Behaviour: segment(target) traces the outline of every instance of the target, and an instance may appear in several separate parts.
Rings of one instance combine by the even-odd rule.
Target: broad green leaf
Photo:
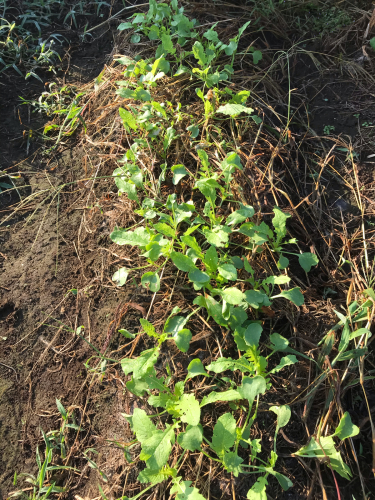
[[[329,466],[340,475],[350,481],[351,474],[351,470],[344,462],[339,451],[336,450],[334,441],[332,436],[325,437],[321,437],[318,444],[313,436],[309,443],[309,444],[303,447],[294,454],[303,457],[317,458],[323,462],[327,462],[326,456],[329,456]]]
[[[191,331],[188,329],[183,329],[179,331],[173,337],[177,346],[180,351],[185,353],[188,351],[192,335]]]
[[[351,359],[355,360],[356,359],[360,357],[365,355],[367,352],[367,348],[358,348],[360,349],[355,349],[344,352],[339,354],[337,358],[337,360],[341,361]]]
[[[222,308],[221,304],[214,299],[211,295],[207,295],[205,299],[205,301],[208,313],[214,320],[218,325],[222,326],[226,326],[227,322],[224,318],[222,314]]]
[[[196,41],[193,46],[192,48],[194,57],[197,59],[200,66],[205,66],[207,61],[206,54],[203,45],[198,41]]]
[[[215,247],[211,245],[204,255],[204,257],[203,261],[209,273],[215,273],[217,269],[218,261],[218,255]]]
[[[283,291],[278,295],[272,297],[272,299],[280,297],[283,297],[289,300],[297,306],[302,306],[304,302],[304,298],[301,292],[299,287],[295,287],[295,288],[289,290],[285,290]]]
[[[135,117],[128,111],[122,108],[119,108],[119,113],[125,127],[128,131],[131,129],[135,130],[137,129],[137,125]]]
[[[210,178],[202,178],[204,179],[200,179],[196,182],[194,187],[198,189],[206,198],[209,201],[213,204],[215,203],[216,198],[217,194],[216,193],[216,189],[220,189],[221,187],[219,183],[214,179]]]
[[[155,470],[159,470],[167,463],[175,437],[173,428],[169,427],[164,431],[158,430],[154,430],[153,435],[142,443],[142,450],[139,458],[145,461],[148,468]]]
[[[232,256],[231,259],[234,265],[237,269],[242,269],[244,267],[244,263],[242,259],[240,257],[236,256]]]
[[[181,481],[177,484],[175,483],[172,487],[170,491],[170,495],[176,494],[175,500],[205,500],[203,496],[199,492],[197,488],[191,486],[192,481]]]
[[[203,284],[207,283],[211,280],[210,279],[209,275],[204,272],[203,272],[196,268],[195,270],[189,272],[188,276],[190,281],[191,281],[198,284]]]
[[[172,227],[165,223],[162,222],[158,222],[160,223],[154,224],[154,228],[160,233],[168,237],[175,238],[176,236],[176,232]]]
[[[295,355],[289,354],[288,355],[284,357],[281,359],[279,364],[268,373],[270,374],[277,373],[285,367],[289,365],[292,365],[298,362],[297,357],[296,359]]]
[[[200,424],[195,426],[188,425],[185,432],[179,434],[177,440],[178,443],[183,449],[191,451],[195,451],[200,449],[203,438],[203,428]]]
[[[272,305],[271,304],[268,297],[265,293],[258,290],[248,290],[246,291],[245,292],[245,299],[248,304],[254,309],[258,309],[263,305],[268,306]],[[244,261],[247,262],[247,260]]]
[[[274,218],[272,219],[272,223],[274,227],[278,237],[278,240],[281,240],[286,234],[286,223],[287,219],[291,217],[291,215],[287,213],[285,213],[277,207],[276,207],[272,210],[275,214]]]
[[[245,357],[242,357],[237,360],[233,360],[232,358],[223,358],[223,357],[206,366],[207,370],[212,371],[215,373],[221,373],[227,370],[232,370],[230,371],[239,370],[244,373],[253,372],[253,367]]]
[[[352,423],[350,415],[347,411],[345,413],[340,420],[339,424],[335,431],[334,436],[336,436],[343,440],[347,438],[355,436],[359,434],[359,428],[355,425]]]
[[[191,136],[194,140],[199,134],[199,129],[196,125],[192,125],[188,127],[187,126],[187,130],[191,133]]]
[[[223,459],[223,464],[226,470],[229,472],[233,473],[234,477],[238,477],[239,474],[243,472],[242,467],[241,469],[241,464],[244,460],[242,458],[238,456],[236,452],[228,452],[230,453],[225,453]]]
[[[277,421],[276,434],[278,433],[279,429],[287,425],[290,419],[291,415],[291,411],[289,406],[287,405],[283,405],[285,406],[278,406],[280,407],[274,406],[270,407],[270,411],[273,411],[277,416]]]
[[[349,340],[359,337],[363,335],[368,335],[368,337],[371,337],[371,332],[369,329],[365,328],[361,328],[351,333],[349,337]],[[353,321],[354,323],[354,320]]]
[[[243,377],[242,385],[237,388],[237,390],[240,394],[243,399],[248,399],[250,408],[258,394],[264,394],[266,390],[266,381],[263,376],[258,375],[252,378],[247,376]]]
[[[277,265],[280,270],[282,270],[286,269],[289,265],[289,259],[285,257],[285,256],[281,254],[279,258],[279,260]]]
[[[258,64],[263,57],[263,55],[261,51],[259,50],[255,50],[252,52],[253,62],[254,64]]]
[[[118,286],[122,286],[126,283],[129,272],[128,272],[127,268],[121,268],[113,274],[112,279]]]
[[[240,104],[232,104],[228,103],[219,107],[216,112],[216,113],[220,113],[234,117],[235,116],[237,116],[242,113],[251,114],[254,110],[251,108],[244,106]]]
[[[170,255],[171,259],[175,265],[180,271],[187,272],[197,270],[197,268],[191,258],[179,252],[172,251]]]
[[[223,456],[225,452],[230,450],[230,448],[234,445],[236,438],[236,421],[231,413],[226,413],[220,417],[214,427],[212,441],[212,448],[219,456]]]
[[[185,235],[181,237],[180,238],[180,239],[183,243],[191,248],[199,255],[203,254],[202,253],[202,251],[200,247],[195,238],[195,237],[189,235]]]
[[[166,333],[170,333],[174,336],[175,335],[181,330],[183,329],[186,324],[188,320],[188,318],[181,316],[172,316],[174,317],[169,317],[166,322],[164,328],[164,332]]]
[[[148,404],[155,407],[159,407],[166,408],[167,404],[170,399],[170,394],[168,393],[161,393],[158,395],[151,395],[148,399]]]
[[[272,343],[272,349],[275,351],[284,351],[288,348],[289,344],[289,341],[278,333],[274,333],[270,335],[271,345]]]
[[[341,336],[339,347],[339,352],[345,351],[349,344],[350,338],[350,327],[349,320],[346,319],[344,325]]]
[[[237,305],[241,303],[245,300],[245,294],[235,287],[231,287],[225,289],[221,291],[221,295],[224,300],[229,304],[233,305]]]
[[[263,330],[261,324],[257,323],[250,323],[247,327],[244,333],[244,339],[247,345],[251,346],[252,347],[258,347],[261,334]]]
[[[130,392],[138,397],[143,397],[148,390],[148,384],[142,379],[138,379],[133,376],[132,376],[131,380],[126,383],[126,389]]]
[[[115,243],[119,245],[125,245],[138,246],[142,247],[147,245],[150,242],[151,236],[144,227],[140,227],[132,231],[122,230],[118,229],[113,231],[110,236],[111,240]]]
[[[288,276],[284,275],[279,275],[281,276],[270,276],[266,278],[266,279],[262,281],[262,285],[265,285],[269,284],[274,285],[286,284],[290,282],[290,278]]]
[[[154,292],[155,293],[159,291],[160,287],[160,279],[158,274],[153,272],[147,272],[142,275],[141,282],[142,286],[146,288],[149,287],[150,291]]]
[[[149,92],[146,90],[142,88],[138,88],[135,92],[135,98],[138,100],[145,101],[149,101],[151,100],[151,96]]]
[[[137,478],[138,481],[143,484],[146,483],[157,484],[167,479],[168,475],[164,474],[162,470],[154,470],[147,468],[140,472]]]
[[[229,239],[229,234],[231,234],[231,229],[226,226],[221,226],[219,225],[210,230],[207,228],[203,228],[204,234],[208,243],[217,247],[224,247],[228,245]]]
[[[194,394],[183,394],[178,402],[176,403],[175,408],[182,414],[181,421],[186,423],[192,426],[198,426],[200,419],[200,407],[199,402],[195,399]]]
[[[131,39],[131,43],[135,44],[139,43],[139,42],[141,38],[141,36],[137,33],[136,33],[132,35],[130,41]]]
[[[136,436],[137,440],[142,443],[148,439],[153,435],[156,430],[156,428],[149,417],[144,410],[135,407],[132,419],[132,429]]]
[[[220,266],[219,265],[218,270],[219,274],[225,278],[225,279],[233,281],[237,281],[237,271],[235,267],[231,264],[224,264]]]
[[[173,172],[173,177],[172,181],[174,185],[177,185],[181,179],[187,175],[188,175],[188,172],[182,164],[178,164],[180,165],[175,165],[171,167],[171,171]]]
[[[256,482],[248,492],[247,495],[247,499],[252,500],[267,500],[266,488],[268,484],[266,477],[262,476],[258,477]]]
[[[237,210],[228,216],[226,223],[228,226],[233,225],[235,225],[242,222],[248,218],[253,217],[254,213],[254,211],[253,207],[249,206],[243,206],[241,209]]]
[[[205,370],[203,365],[200,359],[198,358],[197,358],[192,360],[188,366],[188,373],[186,379],[187,380],[195,377],[201,375],[205,376],[209,376],[209,375]]]
[[[311,270],[311,268],[319,263],[319,261],[318,257],[314,254],[309,252],[304,252],[306,253],[303,253],[298,256],[300,266],[305,270],[306,274],[307,273]]]
[[[291,482],[290,479],[282,474],[273,470],[272,473],[267,467],[267,473],[269,470],[269,473],[273,475],[278,481],[283,490],[286,491],[291,487],[293,486],[292,480]]]
[[[154,348],[147,350],[143,351],[139,357],[135,359],[134,367],[133,370],[133,374],[135,379],[140,379],[151,372],[158,358],[160,352],[159,348]],[[124,370],[123,361],[125,360],[122,360],[122,366]]]
[[[217,43],[220,41],[218,37],[218,33],[214,30],[211,28],[204,33],[203,36],[210,41]]]
[[[238,38],[233,38],[235,39],[231,39],[229,45],[228,44],[225,48],[225,51],[226,55],[230,56],[231,55],[236,51],[238,46],[237,39]]]
[[[202,407],[208,404],[217,402],[218,401],[222,401],[226,402],[238,400],[242,398],[241,394],[236,390],[231,389],[231,390],[226,391],[222,392],[212,392],[208,395],[203,398],[200,405]]]
[[[173,54],[176,52],[176,49],[174,48],[171,36],[166,33],[164,33],[161,35],[161,39],[163,47],[163,53],[164,51],[168,53]]]

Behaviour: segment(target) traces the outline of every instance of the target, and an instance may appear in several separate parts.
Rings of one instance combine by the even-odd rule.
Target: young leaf
[[[188,235],[185,234],[184,236],[180,237],[180,240],[186,245],[193,249],[198,255],[202,255],[202,251],[195,238],[195,237]]]
[[[319,261],[318,257],[314,254],[309,252],[305,252],[305,253],[300,254],[298,258],[299,259],[299,263],[301,266],[305,271],[307,274],[311,269],[311,268],[319,263]]]
[[[242,222],[248,218],[253,217],[254,213],[254,211],[253,207],[249,206],[243,206],[241,209],[237,210],[228,216],[226,223],[228,226],[233,225],[235,225]]]
[[[218,270],[219,274],[223,277],[228,280],[235,281],[237,281],[237,271],[235,267],[231,264],[224,264],[220,266],[219,265]]]
[[[224,300],[229,304],[233,305],[237,305],[241,303],[245,300],[245,294],[235,287],[231,287],[225,289],[221,291],[221,295]]]
[[[175,265],[180,271],[187,272],[197,270],[197,268],[191,258],[179,252],[172,251],[170,255],[171,259]]]
[[[143,484],[146,483],[157,484],[167,479],[168,475],[164,474],[162,470],[154,470],[147,468],[140,472],[137,478],[138,481]],[[122,499],[123,500],[123,496]]]
[[[205,299],[205,301],[208,313],[215,321],[218,325],[222,326],[226,326],[227,322],[224,318],[222,314],[222,308],[221,304],[214,299],[211,295],[207,295]]]
[[[142,443],[142,450],[139,458],[145,461],[148,468],[155,470],[159,470],[167,463],[171,451],[175,436],[173,427],[170,427],[163,431],[156,429],[150,437]]]
[[[188,320],[188,318],[181,316],[175,316],[171,317],[171,315],[167,320],[164,327],[164,332],[166,333],[170,333],[174,336],[181,330],[183,329]]]
[[[289,265],[289,259],[285,257],[285,256],[281,254],[279,260],[277,264],[277,267],[281,270],[282,270],[286,269]]]
[[[229,451],[234,444],[236,439],[236,421],[231,413],[227,413],[219,417],[214,427],[212,441],[212,449],[220,456],[224,455],[225,451]]]
[[[215,247],[211,245],[204,255],[204,259],[203,261],[209,273],[214,273],[217,271],[218,259],[218,255]]]
[[[277,416],[277,421],[276,434],[278,433],[279,429],[285,426],[286,426],[290,419],[291,415],[291,411],[289,406],[288,405],[284,405],[279,407],[275,406],[270,407],[270,411],[273,411]]]
[[[242,113],[251,114],[254,110],[251,108],[244,106],[240,104],[232,104],[228,103],[224,105],[223,105],[218,108],[216,112],[220,113],[234,117],[237,116]]]
[[[238,391],[243,399],[247,399],[249,402],[249,406],[251,407],[255,399],[258,394],[264,394],[266,390],[266,381],[263,376],[258,375],[252,378],[247,376],[243,377],[242,385],[237,388]]]
[[[175,165],[171,167],[171,171],[173,172],[173,177],[172,181],[174,185],[177,185],[181,179],[187,175],[188,175],[188,172],[182,164],[178,164],[180,165]]]
[[[258,347],[261,334],[263,330],[262,326],[258,323],[250,323],[246,329],[244,333],[244,339],[247,345],[251,346],[252,347]]]
[[[242,373],[253,372],[253,368],[252,366],[245,357],[242,357],[237,360],[233,360],[232,358],[224,358],[222,357],[210,364],[210,365],[206,366],[207,370],[212,371],[215,373],[221,373],[227,370],[233,371],[239,369]]]
[[[188,351],[192,335],[191,331],[188,329],[183,329],[179,331],[173,337],[177,346],[180,351],[185,353]]]
[[[208,376],[209,376],[205,370],[203,365],[200,359],[198,358],[197,358],[192,360],[188,366],[188,373],[186,379],[187,380],[191,378],[193,378],[199,375]]]
[[[175,238],[176,236],[176,232],[172,227],[165,223],[162,222],[158,222],[160,223],[154,224],[154,228],[160,233],[168,237]]]
[[[291,217],[291,215],[285,213],[277,207],[276,207],[272,210],[275,214],[274,219],[273,217],[272,223],[274,227],[278,237],[279,242],[286,234],[286,223],[287,219]]]
[[[200,406],[202,407],[208,404],[217,402],[218,401],[224,401],[226,402],[238,400],[242,398],[241,394],[236,390],[230,389],[232,390],[225,391],[220,393],[218,392],[212,392],[207,396],[204,397],[201,402]]]
[[[281,359],[279,364],[268,373],[270,374],[277,373],[285,367],[289,365],[292,365],[298,362],[297,357],[296,359],[295,355],[288,354],[288,355],[284,357]]]
[[[205,500],[203,496],[199,492],[197,488],[191,486],[192,481],[181,481],[177,484],[175,483],[172,487],[170,491],[170,495],[176,494],[176,500]]]
[[[150,291],[154,292],[155,293],[159,291],[160,287],[160,279],[157,273],[151,272],[147,272],[142,275],[141,282],[142,286],[146,288],[149,287]]]
[[[144,227],[139,227],[133,231],[121,230],[118,229],[113,231],[110,236],[111,240],[115,243],[119,245],[127,245],[144,247],[150,242],[151,236]]]
[[[210,279],[209,275],[203,272],[196,268],[195,270],[189,272],[188,276],[190,281],[191,281],[198,285],[204,284],[209,282],[211,280]]]
[[[283,297],[289,300],[297,306],[302,306],[304,302],[304,298],[301,292],[299,287],[295,287],[295,288],[288,290],[284,290],[278,295],[271,297],[272,299],[280,297]]]
[[[128,275],[129,274],[127,268],[121,268],[113,274],[112,278],[113,282],[114,280],[118,286],[122,286],[126,283]]]
[[[143,409],[135,408],[133,413],[132,420],[132,429],[135,434],[138,441],[142,443],[144,442],[152,436],[156,430],[156,428],[149,417]]]
[[[242,467],[241,469],[241,464],[244,460],[242,458],[238,456],[236,452],[228,452],[230,453],[225,453],[223,459],[223,464],[226,470],[229,472],[233,473],[234,477],[238,477],[239,474],[243,472]]]
[[[125,127],[128,132],[131,129],[135,130],[137,129],[137,125],[135,117],[128,111],[122,108],[119,108],[119,113]]]
[[[339,424],[335,431],[334,436],[336,436],[343,440],[347,438],[355,436],[359,434],[359,428],[355,425],[352,423],[350,415],[347,411],[345,413],[340,420]]]
[[[143,318],[141,318],[140,321],[140,323],[144,331],[147,335],[151,337],[158,338],[159,336],[156,332],[154,326],[147,320]]]
[[[182,414],[181,421],[186,423],[192,426],[198,426],[200,419],[200,409],[199,402],[195,399],[194,394],[183,394],[178,402],[174,407]]]
[[[183,449],[191,451],[195,451],[200,449],[203,438],[203,427],[199,424],[195,426],[188,425],[185,432],[179,434],[177,440],[178,443]]]
[[[59,399],[56,399],[56,402],[57,408],[64,420],[67,420],[68,414],[64,407]]]
[[[231,229],[228,227],[219,225],[210,230],[207,228],[203,228],[203,232],[205,236],[208,243],[217,247],[223,247],[227,246],[229,239],[229,234],[231,234]]]
[[[267,500],[266,488],[268,484],[266,477],[262,476],[258,477],[256,482],[248,492],[247,495],[247,499],[252,500]]]

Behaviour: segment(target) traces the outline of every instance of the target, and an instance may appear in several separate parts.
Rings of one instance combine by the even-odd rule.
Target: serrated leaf
[[[174,443],[174,429],[170,427],[163,431],[156,429],[150,437],[142,443],[142,450],[140,455],[140,459],[145,461],[148,468],[155,470],[159,470],[167,463],[172,447],[172,440]]]
[[[339,439],[343,440],[347,438],[355,436],[359,434],[359,428],[355,425],[353,424],[349,413],[347,412],[346,411],[340,420],[339,424],[335,431],[334,435],[338,437],[339,437]]]
[[[312,267],[318,265],[319,261],[318,257],[314,254],[309,252],[304,252],[306,253],[303,253],[298,256],[300,266],[305,270],[306,274],[307,273],[311,270]]]
[[[185,432],[179,434],[177,440],[178,444],[184,449],[192,452],[200,449],[203,438],[203,428],[200,424],[195,426],[188,425]]]
[[[247,327],[244,333],[244,339],[247,345],[251,346],[252,347],[258,347],[261,334],[263,330],[262,326],[258,323],[250,323]]]
[[[195,399],[194,394],[183,394],[179,401],[176,403],[175,408],[179,410],[182,414],[181,421],[186,423],[192,426],[198,426],[200,419],[200,409],[199,402]]]
[[[144,331],[147,335],[151,337],[158,338],[159,336],[156,332],[154,326],[147,320],[143,318],[141,318],[140,321],[140,323]]]
[[[218,401],[222,401],[226,402],[238,400],[242,398],[239,392],[236,390],[231,389],[231,390],[226,391],[222,392],[212,392],[208,395],[203,398],[200,405],[202,407],[208,404],[214,403]]]
[[[154,292],[155,293],[159,291],[160,289],[160,279],[158,274],[154,272],[147,272],[142,275],[141,282],[142,286],[146,288],[149,287],[150,291]]]
[[[245,299],[245,294],[235,287],[230,287],[221,291],[221,295],[224,300],[229,304],[234,305],[238,305],[244,301]]]
[[[205,370],[203,365],[200,359],[198,358],[192,360],[188,366],[188,373],[186,379],[186,380],[201,375],[205,376],[209,376],[209,375]]]
[[[262,476],[258,477],[256,482],[248,492],[247,495],[247,499],[252,500],[267,500],[266,488],[268,484],[266,477]]]
[[[173,174],[173,178],[172,181],[174,185],[177,185],[181,179],[187,175],[188,175],[188,172],[185,167],[181,164],[177,165],[175,165],[171,167],[171,170]]]
[[[274,406],[270,407],[270,411],[273,411],[277,416],[277,421],[276,434],[278,433],[279,429],[287,425],[290,419],[291,415],[291,411],[289,406],[288,405],[284,405],[282,406],[278,406],[280,407]]]
[[[235,267],[231,264],[224,264],[220,266],[219,265],[218,270],[219,274],[223,277],[228,280],[235,281],[237,281],[237,271]]]
[[[176,232],[172,227],[165,223],[162,222],[158,222],[160,223],[154,224],[154,228],[160,233],[168,237],[175,238],[176,236]]]
[[[284,290],[278,295],[272,297],[272,299],[280,297],[283,297],[289,300],[297,306],[302,306],[304,302],[304,297],[301,292],[299,287],[295,287],[295,288],[288,290]]]
[[[115,243],[119,245],[127,245],[144,247],[150,242],[151,236],[144,227],[139,227],[133,231],[121,230],[118,229],[113,231],[110,236],[111,240]]]
[[[218,108],[216,112],[231,116],[233,117],[238,115],[242,113],[251,114],[254,110],[251,108],[244,106],[240,104],[234,104],[226,103],[228,104],[223,105]]]
[[[241,463],[243,463],[243,459],[235,452],[228,452],[230,453],[225,453],[223,459],[223,464],[226,470],[229,472],[233,473],[234,477],[238,477],[239,474],[243,472],[243,471],[241,467]]]
[[[198,62],[201,66],[205,66],[207,60],[205,51],[203,45],[198,41],[196,41],[193,46],[192,49],[194,57],[198,60]]]
[[[227,451],[234,445],[236,438],[236,421],[231,413],[226,413],[220,417],[214,427],[212,441],[212,449],[216,452],[218,456],[222,456]]]
[[[289,365],[292,365],[298,362],[298,361],[295,355],[288,354],[288,355],[284,357],[281,359],[279,364],[268,373],[270,374],[277,373],[285,367]]]
[[[245,376],[242,381],[242,385],[237,388],[237,390],[240,394],[243,399],[248,399],[250,408],[258,394],[264,394],[267,388],[266,381],[262,376],[258,375],[254,377]]]
[[[133,413],[132,420],[132,429],[136,436],[137,440],[142,443],[148,439],[153,435],[156,430],[156,428],[149,417],[143,409],[135,408]]]
[[[197,268],[191,258],[179,252],[172,251],[170,255],[171,259],[175,265],[180,271],[187,272],[197,270]]]

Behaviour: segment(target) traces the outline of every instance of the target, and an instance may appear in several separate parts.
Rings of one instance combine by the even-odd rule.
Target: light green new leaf
[[[286,223],[287,219],[291,217],[291,215],[287,213],[285,213],[277,207],[276,207],[272,210],[275,214],[274,218],[272,219],[272,223],[274,227],[278,237],[278,239],[282,239],[286,234]]]
[[[319,261],[318,257],[314,254],[309,252],[304,252],[306,253],[303,253],[298,256],[300,266],[305,270],[306,274],[307,273],[311,270],[311,268],[319,263]]]
[[[192,48],[194,57],[198,60],[198,62],[202,67],[206,65],[207,60],[205,51],[203,45],[198,41],[196,41],[193,46]]]
[[[268,373],[270,374],[277,373],[285,367],[289,365],[292,365],[298,362],[298,361],[295,355],[288,354],[288,355],[284,357],[281,359],[279,364]]]
[[[163,47],[163,51],[168,52],[166,53],[174,54],[176,51],[176,49],[174,48],[171,36],[166,33],[164,33],[161,35],[161,39]]]
[[[345,411],[345,413],[340,420],[339,424],[334,434],[336,436],[343,440],[347,438],[355,436],[359,434],[359,428],[355,425],[353,424],[349,413]]]
[[[174,185],[177,185],[181,179],[187,175],[188,175],[188,171],[186,169],[182,164],[178,164],[171,167],[171,171],[173,172],[173,177],[172,181]]]
[[[234,477],[238,477],[239,474],[243,472],[242,467],[241,469],[241,464],[244,460],[242,458],[238,456],[236,452],[228,452],[230,453],[225,453],[223,459],[223,464],[226,470],[229,472],[233,473]]]
[[[142,471],[139,474],[137,478],[138,481],[143,484],[146,483],[157,484],[167,479],[168,475],[164,474],[163,471],[146,468]]]
[[[247,345],[251,346],[252,347],[258,347],[261,334],[263,330],[261,324],[257,323],[250,323],[247,327],[244,333],[244,339]]]
[[[214,427],[212,441],[212,446],[213,450],[217,453],[217,455],[221,456],[233,446],[235,442],[236,438],[236,421],[231,413],[226,413],[220,417]]]
[[[160,223],[154,224],[154,228],[160,233],[168,237],[175,238],[176,236],[176,232],[172,227],[165,223],[162,222],[158,222]]]
[[[171,259],[175,265],[180,271],[187,272],[193,271],[197,269],[197,268],[191,258],[179,252],[172,251],[170,255]]]
[[[231,116],[233,117],[238,115],[242,113],[251,114],[254,110],[251,108],[244,106],[240,104],[234,104],[226,103],[228,104],[223,105],[218,108],[216,112]]]
[[[178,443],[183,449],[191,451],[195,451],[200,449],[203,438],[203,428],[200,424],[195,426],[188,425],[185,432],[179,434],[177,440]]]
[[[280,297],[283,297],[289,300],[297,306],[302,306],[304,302],[304,296],[303,296],[299,287],[295,287],[295,288],[289,290],[285,290],[281,292],[281,294],[271,297],[272,299]]]
[[[195,237],[188,235],[184,234],[186,235],[180,237],[180,240],[186,245],[191,248],[199,255],[203,254],[202,253],[202,251],[200,247],[195,238]]]
[[[266,477],[263,476],[258,478],[256,482],[248,492],[247,495],[247,499],[252,500],[267,500],[266,488],[268,484]]]
[[[242,385],[237,388],[237,390],[243,399],[247,399],[249,402],[249,406],[251,407],[257,395],[265,393],[267,387],[265,378],[259,375],[253,377],[249,377],[247,376],[243,377]]]
[[[174,428],[170,427],[163,431],[157,429],[153,431],[153,435],[142,443],[142,450],[139,458],[145,461],[148,468],[155,470],[160,470],[167,462],[175,439]]]
[[[115,243],[119,245],[125,245],[127,244],[133,246],[138,246],[142,247],[147,245],[150,242],[151,236],[144,227],[140,227],[132,231],[122,230],[118,229],[113,231],[110,236],[111,240]]]
[[[206,366],[207,370],[212,371],[215,373],[221,373],[227,370],[235,371],[233,370],[239,370],[243,373],[248,373],[248,372],[252,373],[254,370],[253,365],[249,363],[249,361],[244,357],[239,358],[238,360],[234,360],[231,358],[224,358],[222,357],[210,364],[210,365]]]
[[[203,261],[207,269],[210,273],[215,273],[217,269],[218,261],[218,255],[216,249],[213,245],[211,245],[204,255],[204,257]]]
[[[211,230],[205,227],[203,230],[205,236],[208,243],[217,247],[226,247],[229,240],[229,234],[231,234],[231,230],[229,227],[220,225],[216,226]]]
[[[226,391],[222,392],[212,392],[208,395],[203,398],[200,405],[202,407],[208,404],[217,402],[218,401],[224,401],[226,402],[238,400],[242,398],[241,394],[236,390],[231,389],[231,390]]]
[[[230,287],[221,291],[221,295],[224,300],[229,304],[234,305],[238,305],[244,301],[245,299],[245,294],[235,287]]]
[[[371,331],[366,328],[361,328],[353,332],[349,335],[349,340],[359,337],[363,335],[368,335],[368,337],[371,337]],[[366,318],[367,320],[367,317]]]
[[[233,264],[224,264],[220,266],[219,265],[218,270],[219,274],[226,279],[229,280],[233,281],[237,281],[237,271]]]
[[[156,332],[154,326],[147,320],[143,318],[141,318],[140,321],[140,323],[144,331],[147,335],[151,337],[158,338],[159,336]]]
[[[177,404],[176,402],[175,408],[182,414],[181,421],[186,423],[192,426],[198,426],[200,419],[200,409],[199,402],[195,399],[194,394],[183,394]]]
[[[158,274],[153,272],[147,272],[142,275],[141,282],[142,286],[146,288],[149,287],[150,291],[154,292],[155,293],[159,291],[160,287],[160,279]]]
[[[137,125],[135,117],[128,111],[122,108],[119,108],[119,113],[125,127],[129,132],[130,127],[133,131],[137,129]]]
[[[122,286],[126,283],[128,275],[129,274],[127,268],[121,268],[113,274],[112,279],[118,286]]]
[[[277,416],[277,421],[276,434],[278,433],[279,429],[287,425],[290,419],[291,415],[291,411],[289,406],[288,405],[284,405],[282,406],[278,406],[280,407],[274,406],[270,407],[270,411],[273,411]]]
[[[201,375],[205,376],[209,376],[209,375],[205,370],[203,365],[200,359],[198,358],[197,358],[192,360],[188,366],[188,373],[186,379],[187,380],[195,377]]]
[[[144,410],[135,407],[132,419],[132,429],[135,434],[138,441],[142,443],[144,442],[152,436],[156,430],[156,428],[149,417]]]
[[[177,484],[175,483],[171,489],[170,492],[171,495],[176,494],[176,500],[205,500],[203,496],[199,492],[197,488],[191,486],[192,481],[181,481]]]

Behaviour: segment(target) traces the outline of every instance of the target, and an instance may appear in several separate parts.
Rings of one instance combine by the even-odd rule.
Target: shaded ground
[[[26,106],[17,107],[19,94],[26,98],[38,96],[43,88],[39,82],[27,83],[13,77],[8,81],[3,78],[0,93],[5,118],[0,131],[1,170],[11,167],[23,173],[18,185],[23,198],[44,188],[47,193],[15,213],[17,195],[0,194],[1,218],[10,217],[0,229],[0,493],[5,499],[11,490],[14,470],[35,472],[35,449],[42,441],[40,429],[53,430],[60,426],[55,400],[60,399],[65,406],[74,408],[75,419],[85,428],[79,435],[69,433],[71,462],[82,471],[81,476],[69,476],[70,498],[77,494],[86,499],[98,497],[98,472],[88,467],[81,451],[93,446],[100,454],[91,456],[109,479],[109,499],[138,492],[135,482],[137,470],[129,466],[121,449],[107,441],[128,442],[132,435],[121,414],[133,412],[135,398],[124,391],[122,378],[116,369],[109,369],[103,381],[101,376],[91,377],[84,364],[94,353],[93,349],[74,334],[78,326],[83,325],[85,339],[101,350],[108,340],[111,351],[115,351],[127,343],[117,331],[119,326],[133,331],[150,306],[152,294],[131,284],[123,290],[115,286],[110,278],[120,263],[138,257],[129,251],[110,245],[108,236],[115,225],[126,227],[132,222],[128,204],[115,194],[110,178],[94,183],[84,181],[64,187],[57,195],[56,187],[89,177],[111,175],[114,163],[104,161],[109,151],[86,149],[87,144],[68,142],[50,159],[38,153],[39,143],[31,143],[29,153],[23,131],[43,126],[43,118],[28,112]],[[309,55],[297,53],[292,63],[292,88],[298,89],[292,100],[293,111],[308,105],[311,130],[325,136],[324,126],[335,126],[334,134],[346,134],[341,147],[347,147],[350,140],[363,161],[357,169],[359,187],[366,200],[366,228],[371,236],[374,180],[373,164],[366,161],[373,148],[370,126],[360,126],[375,119],[372,81],[352,77],[339,65],[333,69],[317,70]],[[295,347],[305,352],[316,345],[335,320],[333,310],[345,300],[346,280],[336,281],[332,265],[324,262],[312,276],[306,292],[307,305],[295,318],[293,309],[275,311],[279,331],[294,337]],[[345,160],[346,152],[337,154],[341,172],[324,171],[319,195],[324,201],[315,214],[303,204],[298,211],[318,248],[323,250],[325,239],[336,254],[343,248],[343,217],[347,229],[358,226],[359,215],[348,179],[353,175],[353,166]],[[284,430],[288,440],[280,444],[280,455],[296,486],[286,493],[276,492],[279,499],[307,499],[317,478],[311,469],[303,470],[291,453],[306,442],[306,429],[301,420],[303,403],[293,406],[293,420]],[[113,48],[114,24],[86,46],[77,46],[70,62],[67,81],[87,83],[101,72]],[[362,428],[356,444],[358,450],[362,447],[361,468],[368,491],[375,491],[375,485],[369,465],[371,461],[371,433],[364,403],[349,389],[345,401],[355,423]],[[195,336],[187,358],[180,357],[172,348],[163,350],[163,361],[173,362],[176,372],[185,369],[190,359],[197,356],[207,363],[218,348],[213,333],[198,319],[191,328]],[[295,206],[311,192],[313,184],[305,153],[290,146],[288,166],[276,159],[274,172],[281,177],[285,167],[288,183],[293,178],[301,190],[292,199]],[[291,394],[298,394],[309,373],[306,366],[303,372],[289,372],[289,379],[275,382],[278,391],[269,396],[269,402],[289,402]],[[232,498],[231,483],[213,472],[210,498]],[[162,323],[169,309],[170,297],[158,293],[149,320]],[[280,108],[285,115],[288,82],[284,67],[271,73],[280,88]],[[177,283],[174,300],[184,309],[192,293],[184,283]],[[261,211],[268,214],[274,202],[270,189],[259,190]],[[339,480],[343,499],[358,493],[359,482],[357,476],[352,484]],[[257,426],[266,446],[271,424],[265,411]],[[217,328],[215,332],[224,353],[231,354],[235,345]],[[322,468],[328,498],[336,498],[332,477]],[[294,219],[291,226],[306,249],[311,243]],[[235,491],[240,498],[245,497],[251,483],[234,481]],[[299,117],[309,114],[300,112],[294,123],[296,142],[305,132]],[[200,470],[199,457],[193,457],[189,465],[193,478]],[[322,139],[322,150],[328,154],[331,144],[329,139]],[[369,380],[368,393],[370,401],[375,402],[373,386]],[[310,433],[320,409],[313,408]],[[366,70],[373,74],[372,60],[364,63]],[[166,275],[166,283],[172,290],[174,277]],[[353,253],[362,242],[353,237]],[[325,218],[329,207],[330,227]],[[336,294],[324,295],[330,287]],[[318,488],[311,498],[320,498]],[[306,276],[296,276],[304,282]]]

